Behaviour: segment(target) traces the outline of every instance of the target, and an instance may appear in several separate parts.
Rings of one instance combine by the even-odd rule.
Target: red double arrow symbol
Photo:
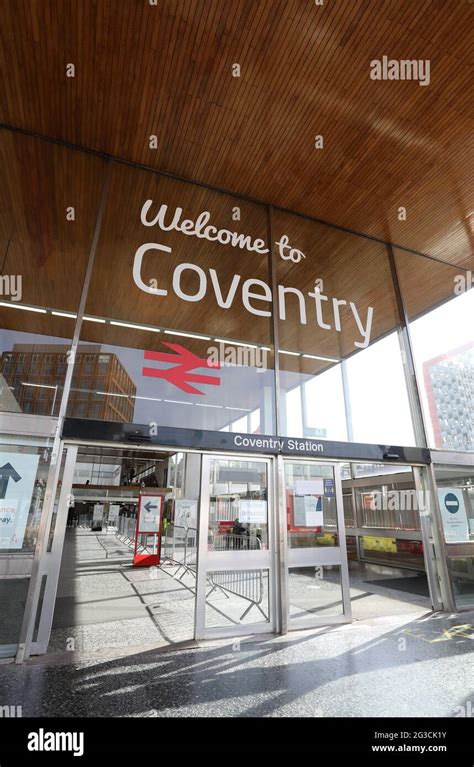
[[[199,368],[204,368],[220,369],[220,363],[207,360],[199,357],[181,345],[171,343],[161,342],[167,347],[175,351],[175,354],[149,351],[144,352],[144,359],[162,362],[175,363],[174,367],[163,369],[144,367],[142,371],[143,375],[163,379],[176,386],[186,393],[197,394],[205,394],[190,383],[197,383],[215,385],[220,385],[220,377],[193,373],[189,371]]]

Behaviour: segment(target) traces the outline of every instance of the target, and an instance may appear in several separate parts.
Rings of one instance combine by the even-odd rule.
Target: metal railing
[[[240,535],[229,533],[214,533],[210,542],[211,550],[219,551],[230,550],[228,551],[245,550],[258,550],[262,548],[262,542],[257,536],[244,534]]]
[[[206,595],[206,602],[211,594],[218,589],[228,599],[230,593],[250,602],[239,619],[243,620],[253,607],[257,607],[267,621],[267,616],[261,605],[264,597],[264,589],[263,570],[232,570],[208,572],[206,580],[211,588]],[[197,576],[197,545],[198,533],[196,528],[173,525],[169,525],[162,536],[161,547],[161,567],[177,567],[172,576],[180,581],[188,574],[195,580]],[[220,533],[214,535],[210,544],[213,550],[220,551],[258,550],[262,549],[262,541],[255,536]],[[136,519],[118,516],[116,536],[126,544],[133,544],[135,540]]]
[[[371,498],[373,491],[368,491],[362,490],[357,492],[357,502],[360,527],[379,528],[385,528],[391,530],[412,530],[416,531],[420,530],[419,512],[415,509],[390,509],[387,501],[387,508],[373,509],[364,505],[364,496]]]
[[[264,595],[263,572],[260,570],[238,570],[215,571],[208,574],[208,580],[211,586],[210,590],[206,595],[206,601],[217,588],[229,598],[225,592],[229,592],[236,595],[250,603],[239,618],[241,622],[253,607],[257,607],[267,621],[269,617],[262,608],[261,605]]]
[[[165,534],[162,537],[161,560],[161,564],[165,565],[166,561],[178,568],[174,574],[175,578],[182,569],[179,579],[180,580],[188,573],[196,580],[197,554],[197,529],[193,527],[186,528],[183,526],[171,525],[166,528]]]
[[[130,544],[134,543],[135,539],[136,527],[137,522],[136,518],[132,517],[126,517],[122,515],[117,518],[117,537],[125,543]]]

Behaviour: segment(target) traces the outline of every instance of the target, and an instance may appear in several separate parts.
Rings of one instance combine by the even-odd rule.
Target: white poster
[[[299,527],[305,527],[305,515],[304,500],[304,496],[294,496],[293,522],[294,526]]]
[[[304,497],[305,519],[306,519],[305,524],[308,527],[315,527],[323,525],[323,516],[321,498],[320,496],[311,495],[307,495]]]
[[[101,524],[103,520],[104,506],[103,504],[95,504],[93,508],[93,523],[97,523]]]
[[[14,452],[1,452],[0,457],[0,549],[22,549],[28,516],[30,509],[39,460],[39,455],[25,454]]]
[[[192,500],[180,499],[175,501],[174,522],[175,526],[186,529],[191,528],[197,528],[197,500]]]
[[[109,508],[108,520],[108,524],[111,526],[116,526],[120,508],[120,504],[111,504]]]
[[[160,532],[160,524],[162,497],[161,495],[141,494],[140,499],[140,509],[139,532]]]
[[[469,540],[469,531],[468,522],[462,490],[454,487],[455,488],[448,488],[438,489],[438,494],[446,542],[463,541]]]
[[[295,483],[295,495],[300,496],[313,495],[324,495],[324,480],[320,478],[315,479],[305,480],[297,479]]]
[[[239,521],[243,523],[261,524],[267,522],[267,502],[263,500],[253,500],[241,499],[239,507]]]
[[[295,527],[318,527],[323,525],[323,514],[321,497],[316,495],[306,495],[302,496],[295,496],[294,500],[293,523]]]

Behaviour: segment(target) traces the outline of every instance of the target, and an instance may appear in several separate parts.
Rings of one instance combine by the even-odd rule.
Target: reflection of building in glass
[[[135,385],[115,353],[104,353],[98,345],[83,345],[76,355],[67,415],[73,417],[129,422],[133,421]],[[11,352],[4,352],[0,361],[0,374],[4,376],[6,383],[20,410],[25,413],[41,415],[58,415],[59,407],[67,369],[70,347],[61,345],[45,345],[15,344]]]
[[[457,450],[464,450],[469,451],[474,449],[474,427],[472,409],[472,403],[474,399],[474,344],[469,344],[427,361],[423,365],[425,382],[436,447]]]
[[[12,392],[7,382],[2,374],[0,372],[0,411],[17,412],[21,412],[21,409]],[[0,357],[0,371],[1,369],[1,359]]]

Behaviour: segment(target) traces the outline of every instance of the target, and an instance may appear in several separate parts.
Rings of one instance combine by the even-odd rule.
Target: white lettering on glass
[[[178,298],[187,302],[201,302],[209,291],[213,292],[218,306],[224,310],[233,307],[240,287],[240,299],[246,311],[257,316],[268,317],[272,316],[271,305],[274,299],[272,288],[267,282],[254,278],[243,281],[240,274],[234,274],[230,282],[222,284],[217,270],[210,268],[206,270],[195,264],[187,262],[176,265],[172,278],[172,288]],[[276,299],[280,319],[286,321],[288,306],[293,314],[297,311],[300,324],[308,324],[307,297],[314,299],[314,318],[320,329],[342,332],[343,321],[339,307],[346,307],[344,314],[345,319],[352,317],[361,338],[353,342],[355,347],[363,349],[369,345],[374,311],[369,305],[365,321],[353,302],[333,297],[330,303],[329,297],[323,294],[320,286],[306,293],[296,288],[278,285]],[[157,226],[165,232],[175,230],[187,236],[191,236],[261,254],[270,253],[263,240],[225,229],[218,229],[210,224],[211,215],[209,211],[201,212],[194,221],[182,218],[183,208],[177,207],[172,215],[168,213],[168,206],[162,203],[155,216],[151,214],[153,200],[147,200],[142,207],[140,216],[142,224],[147,227]],[[142,244],[136,251],[133,266],[133,279],[138,288],[147,293],[158,296],[168,296],[168,290],[146,284],[142,276],[143,260],[146,253],[152,250],[170,254],[172,248],[153,242]],[[286,260],[292,259],[297,263],[305,255],[299,250],[290,248],[288,235],[283,235],[279,243],[280,256]],[[328,322],[332,307],[333,325]],[[186,285],[186,293],[183,285],[183,279]]]

